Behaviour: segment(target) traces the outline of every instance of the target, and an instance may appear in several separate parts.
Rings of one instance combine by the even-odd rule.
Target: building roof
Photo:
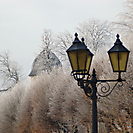
[[[39,75],[40,74],[45,71],[46,72],[50,73],[54,68],[62,67],[62,65],[60,61],[55,54],[48,49],[43,49],[40,53],[35,59],[33,62],[32,67],[32,69],[29,75],[30,77]]]

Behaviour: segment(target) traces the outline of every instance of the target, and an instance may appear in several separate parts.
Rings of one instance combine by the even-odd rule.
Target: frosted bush
[[[1,120],[0,125],[0,132],[5,133],[10,133],[8,132],[17,133],[23,133],[25,132],[30,133],[34,132],[39,133],[46,133],[57,132],[60,130],[69,132],[73,132],[77,130],[82,133],[83,129],[87,131],[88,126],[87,122],[91,121],[90,118],[90,102],[88,98],[86,100],[86,97],[83,92],[77,85],[73,78],[69,76],[71,75],[65,74],[46,74],[46,73],[32,80],[29,86],[26,86],[21,84],[16,86],[15,88],[0,95],[1,104],[0,117]]]

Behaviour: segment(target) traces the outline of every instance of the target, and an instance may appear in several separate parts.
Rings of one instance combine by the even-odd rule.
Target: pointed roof
[[[33,62],[32,69],[29,75],[30,77],[39,75],[40,74],[44,71],[49,73],[50,72],[55,68],[63,67],[62,66],[62,65],[60,61],[55,54],[48,49],[43,49],[40,53],[35,59]]]

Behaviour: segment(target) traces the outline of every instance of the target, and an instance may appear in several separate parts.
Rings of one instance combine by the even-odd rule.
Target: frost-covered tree
[[[49,29],[44,29],[44,31],[42,35],[42,41],[43,43],[41,47],[42,47],[42,49],[46,47],[48,49],[52,48],[52,47],[54,43],[54,39],[53,41],[54,37],[53,39],[53,34],[51,30]]]
[[[29,75],[31,77],[37,76],[44,72],[46,72],[50,73],[54,70],[53,69],[57,68],[62,67],[62,65],[60,61],[54,52],[55,52],[54,47],[53,35],[51,30],[45,29],[44,30],[44,34],[43,32],[42,39],[43,43],[41,47],[41,51],[35,59],[32,66],[32,69]]]
[[[17,62],[11,60],[10,57],[10,53],[8,52],[2,52],[4,53],[0,53],[0,73],[2,88],[6,88],[4,90],[0,90],[1,91],[5,91],[9,89],[10,88],[14,87],[16,83],[17,84],[19,82],[21,77],[22,77],[21,72],[21,68],[17,63]]]
[[[119,13],[117,17],[118,17],[118,20],[115,22],[114,23],[117,27],[119,31],[121,31],[122,34],[123,32],[123,35],[131,36],[129,35],[133,34],[133,22],[132,24],[133,18],[133,0],[127,0],[123,3],[125,10],[123,12]]]
[[[79,28],[78,26],[77,29],[79,33],[80,36],[85,38],[86,43],[91,50],[95,53],[105,46],[105,47],[110,44],[110,43],[112,36],[113,33],[111,27],[110,23],[107,21],[102,21],[95,19],[89,19],[88,21],[84,21],[84,22],[79,24]]]
[[[65,52],[68,47],[70,47],[70,46],[72,43],[73,39],[73,35],[72,35],[67,31],[62,33],[61,33],[57,35],[56,43],[58,47],[58,49],[57,49],[60,54],[65,58],[61,60],[66,60],[66,52]]]

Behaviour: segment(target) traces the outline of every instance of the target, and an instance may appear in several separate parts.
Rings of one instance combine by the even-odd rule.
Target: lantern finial
[[[120,37],[118,33],[116,36],[117,38],[115,43],[113,44],[118,45],[122,45],[122,43],[120,39],[118,38]]]
[[[120,36],[119,35],[118,33],[116,36],[118,40]]]
[[[78,36],[78,34],[76,32],[75,35],[76,39]]]
[[[80,39],[83,41],[81,42],[84,42],[84,38]]]

